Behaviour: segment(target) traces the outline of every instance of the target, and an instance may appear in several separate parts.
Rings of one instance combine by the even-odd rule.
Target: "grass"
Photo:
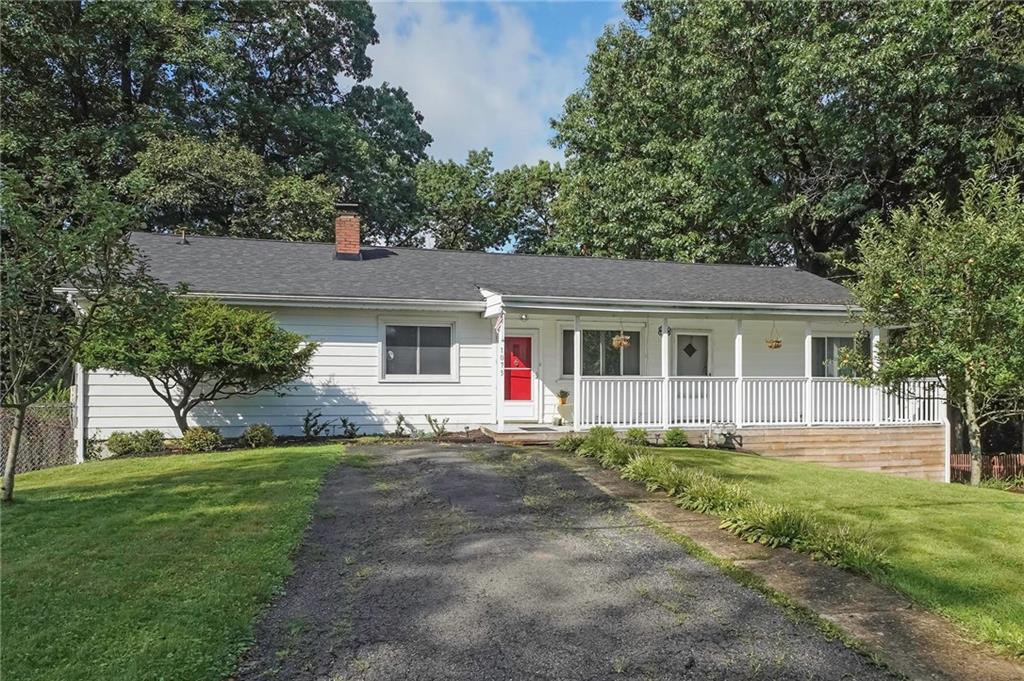
[[[888,547],[889,569],[876,577],[926,607],[940,613],[957,623],[972,637],[989,643],[1014,656],[1024,656],[1024,516],[1024,496],[993,490],[907,479],[887,475],[844,470],[813,464],[790,462],[737,453],[694,449],[658,449],[680,465],[700,467],[724,479],[743,483],[758,498],[862,530]]]
[[[254,618],[277,591],[291,568],[290,556],[307,524],[318,487],[327,470],[343,457],[340,445],[334,444],[88,463],[19,475],[15,503],[2,511],[2,651],[0,657],[5,679],[77,681],[87,679],[219,679],[229,672],[250,640]]]

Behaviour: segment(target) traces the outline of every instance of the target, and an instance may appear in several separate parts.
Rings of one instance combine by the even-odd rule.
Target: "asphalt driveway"
[[[789,618],[776,606],[654,532],[623,506],[541,452],[489,446],[447,446],[415,444],[401,447],[375,446],[350,449],[358,458],[330,473],[315,508],[312,525],[296,558],[296,568],[283,593],[257,626],[255,643],[237,669],[237,679],[701,679],[889,679],[894,677],[807,623]]]

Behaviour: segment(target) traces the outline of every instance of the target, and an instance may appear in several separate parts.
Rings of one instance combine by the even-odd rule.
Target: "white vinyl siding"
[[[271,309],[282,326],[320,344],[308,376],[296,382],[281,396],[269,393],[200,405],[191,414],[190,422],[220,428],[226,437],[237,436],[249,423],[268,423],[280,435],[300,435],[303,416],[310,410],[320,409],[324,419],[348,418],[360,426],[362,433],[376,433],[393,429],[398,414],[403,414],[415,427],[429,431],[424,415],[450,418],[449,430],[494,422],[494,359],[492,324],[475,312],[435,314],[420,312],[407,315],[390,311],[383,318],[378,311],[283,308]],[[179,434],[170,412],[142,379],[122,374],[100,371],[90,373],[86,408],[88,436],[103,440],[113,432],[157,428],[170,437]],[[458,380],[445,376],[417,376],[415,383],[382,380],[382,324],[451,327],[454,347],[458,350],[452,369]]]

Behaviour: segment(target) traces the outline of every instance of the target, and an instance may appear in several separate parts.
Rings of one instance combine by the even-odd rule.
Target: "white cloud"
[[[435,139],[428,152],[436,158],[463,160],[468,150],[486,146],[494,151],[496,168],[542,159],[561,160],[561,152],[546,144],[551,135],[549,119],[560,112],[566,96],[582,84],[587,55],[593,45],[593,35],[581,36],[554,55],[544,51],[533,27],[516,5],[491,5],[489,18],[465,5],[374,3],[380,42],[369,51],[374,63],[372,83],[386,82],[407,89],[414,105],[424,116],[424,127]]]

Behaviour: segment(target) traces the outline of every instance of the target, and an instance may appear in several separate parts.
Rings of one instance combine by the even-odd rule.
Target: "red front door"
[[[504,361],[505,371],[504,400],[530,401],[532,397],[532,339],[528,337],[505,337],[505,356]]]

